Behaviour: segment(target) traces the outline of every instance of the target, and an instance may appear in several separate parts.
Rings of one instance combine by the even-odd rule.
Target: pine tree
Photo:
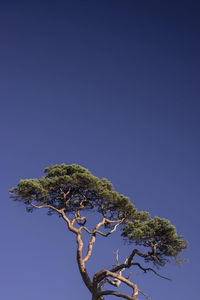
[[[152,272],[156,275],[167,279],[169,279],[159,274],[151,267],[145,268],[142,264],[137,261],[137,257],[158,267],[162,267],[172,260],[179,262],[179,254],[187,247],[187,243],[182,236],[178,236],[175,228],[168,220],[157,217],[151,218],[148,212],[138,212],[129,198],[116,192],[110,182],[106,178],[100,179],[91,174],[87,169],[75,164],[70,165],[63,164],[52,166],[44,170],[45,176],[40,179],[29,179],[21,180],[16,188],[10,190],[11,196],[14,200],[23,202],[28,212],[42,208],[46,208],[49,215],[56,214],[62,218],[66,223],[69,230],[73,233],[76,238],[77,244],[76,254],[79,270],[82,278],[86,286],[91,293],[93,300],[103,300],[106,295],[112,295],[126,299],[133,300],[137,300],[140,293],[149,300],[149,298],[144,292],[140,291],[136,284],[124,275],[126,271],[132,268],[138,268],[144,272]],[[104,269],[100,270],[94,274],[93,278],[90,277],[86,268],[86,263],[90,259],[97,236],[107,237],[117,230],[120,227],[122,238],[130,244],[135,245],[130,254],[124,261],[124,263],[119,264],[118,252],[116,252],[116,265],[109,269]],[[93,214],[96,213],[100,218],[97,224],[91,229],[87,227],[89,213]],[[132,295],[122,293],[119,289],[121,282],[132,288]],[[86,255],[83,255],[83,234],[89,234],[90,238],[87,248]],[[117,287],[117,290],[105,290],[105,286],[111,285]]]

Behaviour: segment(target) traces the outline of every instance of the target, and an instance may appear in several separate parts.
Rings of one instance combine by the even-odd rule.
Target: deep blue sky
[[[7,0],[0,3],[0,96],[1,154],[0,158],[1,170],[1,203],[0,220],[1,232],[0,279],[1,285],[0,298],[6,300],[18,299],[23,300],[47,299],[52,300],[62,300],[91,299],[83,284],[77,269],[74,251],[75,244],[72,234],[68,233],[63,222],[55,217],[47,217],[44,212],[26,213],[23,206],[9,200],[8,189],[16,185],[21,178],[29,178],[40,177],[44,168],[57,163],[79,163],[99,177],[107,177],[119,192],[129,196],[139,210],[148,210],[152,216],[157,215],[169,219],[189,241],[190,245],[184,256],[190,261],[181,268],[171,265],[160,273],[173,278],[171,283],[151,275],[144,275],[137,271],[132,275],[132,279],[154,300],[180,300],[196,299],[199,292],[198,271],[200,241],[199,236],[200,162],[199,158],[200,148],[199,132],[200,128],[200,60],[199,56],[200,50],[200,6],[198,1],[152,1],[148,0],[54,1],[11,1]],[[112,239],[107,240],[106,250],[97,242],[97,251],[90,264],[91,269],[105,267],[106,255],[114,260],[112,249],[120,248],[122,260],[131,248],[124,247],[117,233]]]

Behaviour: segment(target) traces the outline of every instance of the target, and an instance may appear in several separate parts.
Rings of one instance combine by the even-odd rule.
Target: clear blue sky
[[[16,185],[21,178],[41,177],[44,168],[57,163],[80,163],[97,176],[106,177],[113,183],[117,191],[130,197],[138,209],[169,219],[189,241],[190,245],[184,256],[190,261],[181,268],[171,265],[160,273],[174,279],[171,283],[149,274],[144,275],[137,271],[131,277],[153,300],[180,300],[197,299],[199,292],[199,260],[200,162],[199,158],[200,148],[199,132],[200,128],[200,40],[200,1],[111,0],[83,1],[6,1],[0,3],[0,74],[1,178],[1,199],[0,222],[1,232],[0,279],[1,285],[0,298],[6,300],[18,299],[23,300],[65,300],[90,299],[90,295],[82,283],[75,260],[73,235],[67,232],[65,224],[59,218],[46,216],[44,212],[26,213],[23,206],[9,200],[8,189]],[[113,259],[112,248],[119,248],[122,259],[132,249],[124,247],[116,233],[112,239],[107,240],[105,249],[98,243],[90,267],[93,272]]]

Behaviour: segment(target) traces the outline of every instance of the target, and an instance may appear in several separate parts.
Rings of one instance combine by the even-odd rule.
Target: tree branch
[[[94,231],[91,231],[87,228],[83,226],[78,229],[81,231],[83,229],[87,232],[92,235],[91,239],[88,246],[88,250],[86,255],[84,259],[82,260],[85,262],[89,259],[92,253],[93,246],[95,242],[97,233],[105,237],[106,237],[114,232],[121,223],[122,223],[124,219],[121,220],[117,220],[120,221],[116,224],[115,225],[113,229],[107,233],[100,232],[98,229],[108,221],[113,223],[117,221],[114,221],[114,222],[107,219],[103,218],[103,220],[97,224],[93,230]]]
[[[35,208],[39,209],[42,208],[49,208],[59,213],[66,222],[67,222],[68,228],[70,231],[77,234],[78,233],[78,229],[74,227],[70,220],[67,217],[64,212],[64,209],[60,209],[60,210],[56,208],[53,206],[46,204],[39,206],[36,205],[31,202],[28,203]]]
[[[93,245],[95,242],[96,238],[96,234],[98,230],[101,226],[105,224],[105,218],[103,218],[103,220],[96,225],[92,233],[91,233],[92,235],[91,239],[88,245],[88,250],[86,255],[84,259],[83,258],[83,262],[86,262],[90,257],[92,253]],[[81,227],[79,230],[83,229],[85,227]]]
[[[86,227],[84,226],[80,227],[80,230],[82,230],[82,229],[89,233],[90,234],[95,234],[97,233],[105,237],[109,236],[111,234],[115,231],[116,231],[117,227],[124,221],[122,219],[120,222],[116,224],[112,230],[107,233],[104,233],[100,231],[93,229],[95,230],[91,231]]]
[[[93,280],[94,284],[97,284],[99,282],[104,281],[103,284],[107,282],[110,283],[109,280],[104,280],[105,278],[110,277],[114,278],[117,284],[117,281],[119,281],[124,283],[133,289],[132,300],[134,299],[138,299],[136,297],[138,294],[138,290],[137,285],[133,283],[129,280],[121,275],[104,269],[95,274]],[[112,284],[115,282],[113,282],[110,284],[117,286],[116,284]],[[101,282],[100,285],[101,287]],[[130,299],[129,297],[128,299]]]
[[[135,296],[135,298],[138,294],[138,290],[137,285],[133,283],[129,280],[123,276],[119,274],[111,272],[107,270],[105,271],[106,273],[106,277],[112,277],[119,280],[119,281],[123,282],[127,285],[131,287],[133,290],[133,296]]]
[[[107,223],[121,223],[126,219],[122,218],[124,219],[112,220],[105,218],[107,219],[105,219]]]
[[[115,295],[113,296],[119,297],[130,300],[136,300],[138,299],[134,296],[130,296],[126,294],[120,292],[108,290],[104,291],[103,291],[99,293],[98,292],[98,296],[111,295]],[[150,299],[146,294],[139,290],[139,294],[140,292],[146,299],[150,300]]]
[[[101,296],[108,295],[113,295],[117,297],[119,297],[130,300],[136,300],[136,298],[133,298],[133,297],[117,291],[107,290],[105,291],[103,291],[97,294],[98,298],[97,299]]]
[[[61,187],[60,190],[61,194],[63,194],[64,198],[65,201],[67,196],[70,192],[71,190],[69,187],[69,190],[65,193],[62,189]],[[68,201],[68,200],[67,199],[67,201]]]
[[[85,264],[82,258],[82,252],[83,244],[81,236],[81,232],[76,228],[74,227],[72,223],[65,214],[64,211],[65,210],[64,208],[59,210],[53,206],[45,204],[45,205],[38,206],[30,202],[30,206],[31,205],[36,208],[40,209],[41,208],[49,208],[58,212],[67,223],[68,227],[69,230],[77,235],[77,246],[78,244],[77,251],[77,260],[80,272],[82,277],[85,284],[92,293],[92,283],[87,273],[85,266]]]
[[[145,273],[149,271],[152,271],[153,273],[159,277],[160,277],[167,280],[171,281],[172,279],[169,278],[161,275],[154,270],[155,269],[149,268],[144,268],[138,263],[132,263],[131,265],[133,266],[134,265],[138,266],[143,272],[144,270],[144,274]]]
[[[45,205],[38,206],[34,204],[31,202],[28,203],[35,208],[39,209],[42,208],[49,208],[56,211],[56,212],[61,213],[61,210],[59,210],[53,206],[45,204]]]
[[[118,265],[114,268],[109,271],[113,272],[117,272],[125,269],[135,265],[136,266],[137,266],[145,273],[149,271],[151,271],[156,275],[159,277],[160,277],[167,280],[171,280],[170,278],[163,276],[156,272],[154,269],[150,268],[145,268],[140,265],[142,264],[140,264],[136,262],[137,263],[132,263],[131,261],[136,253],[137,254],[140,256],[145,257],[147,257],[145,256],[149,254],[143,254],[137,250],[135,249],[131,254],[128,259],[125,260],[125,263],[124,263],[120,265]],[[132,258],[130,261],[130,257],[132,257]],[[133,252],[135,253],[133,256]]]
[[[121,283],[121,281],[120,280],[115,278],[114,280],[108,279],[110,278],[107,278],[103,279],[100,283],[99,287],[102,289],[105,283],[108,282],[110,284],[114,286],[119,287],[119,286]],[[119,252],[117,249],[115,253],[114,251],[115,257],[116,255],[117,265],[119,265]],[[122,275],[122,272],[126,269],[124,268],[119,271],[119,275]],[[129,279],[129,278],[130,277],[126,278]],[[126,259],[125,262],[126,264]]]
[[[78,244],[77,251],[77,261],[80,273],[85,284],[92,294],[93,287],[92,283],[90,279],[86,270],[85,263],[82,257],[82,253],[83,245],[82,236],[80,231],[78,231],[77,236],[77,246]]]
[[[150,300],[150,299],[145,293],[138,289],[137,285],[131,282],[131,281],[119,274],[113,273],[109,271],[105,270],[106,276],[106,277],[109,276],[115,278],[115,280],[113,281],[108,278],[107,277],[104,283],[108,282],[109,283],[113,285],[118,287],[120,285],[116,283],[119,282],[123,282],[127,285],[131,287],[133,289],[133,293],[132,296],[127,295],[119,292],[116,292],[119,294],[111,294],[113,295],[127,299],[137,300],[137,297],[140,292],[146,299]],[[100,292],[99,295],[108,295],[111,293],[106,293],[110,291],[102,291],[104,292]],[[121,297],[120,295],[121,293]]]
[[[153,255],[151,254],[154,254],[153,251],[151,251],[147,253],[141,253],[138,249],[134,249],[126,261],[126,263],[119,265],[109,271],[114,272],[116,272],[124,268],[130,268],[132,264],[132,261],[134,257],[136,254],[141,257],[145,258]]]

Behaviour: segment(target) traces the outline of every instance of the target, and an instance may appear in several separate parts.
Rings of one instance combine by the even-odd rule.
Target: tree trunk
[[[96,293],[92,295],[92,300],[104,300],[104,297],[103,296],[99,297],[98,298]]]

